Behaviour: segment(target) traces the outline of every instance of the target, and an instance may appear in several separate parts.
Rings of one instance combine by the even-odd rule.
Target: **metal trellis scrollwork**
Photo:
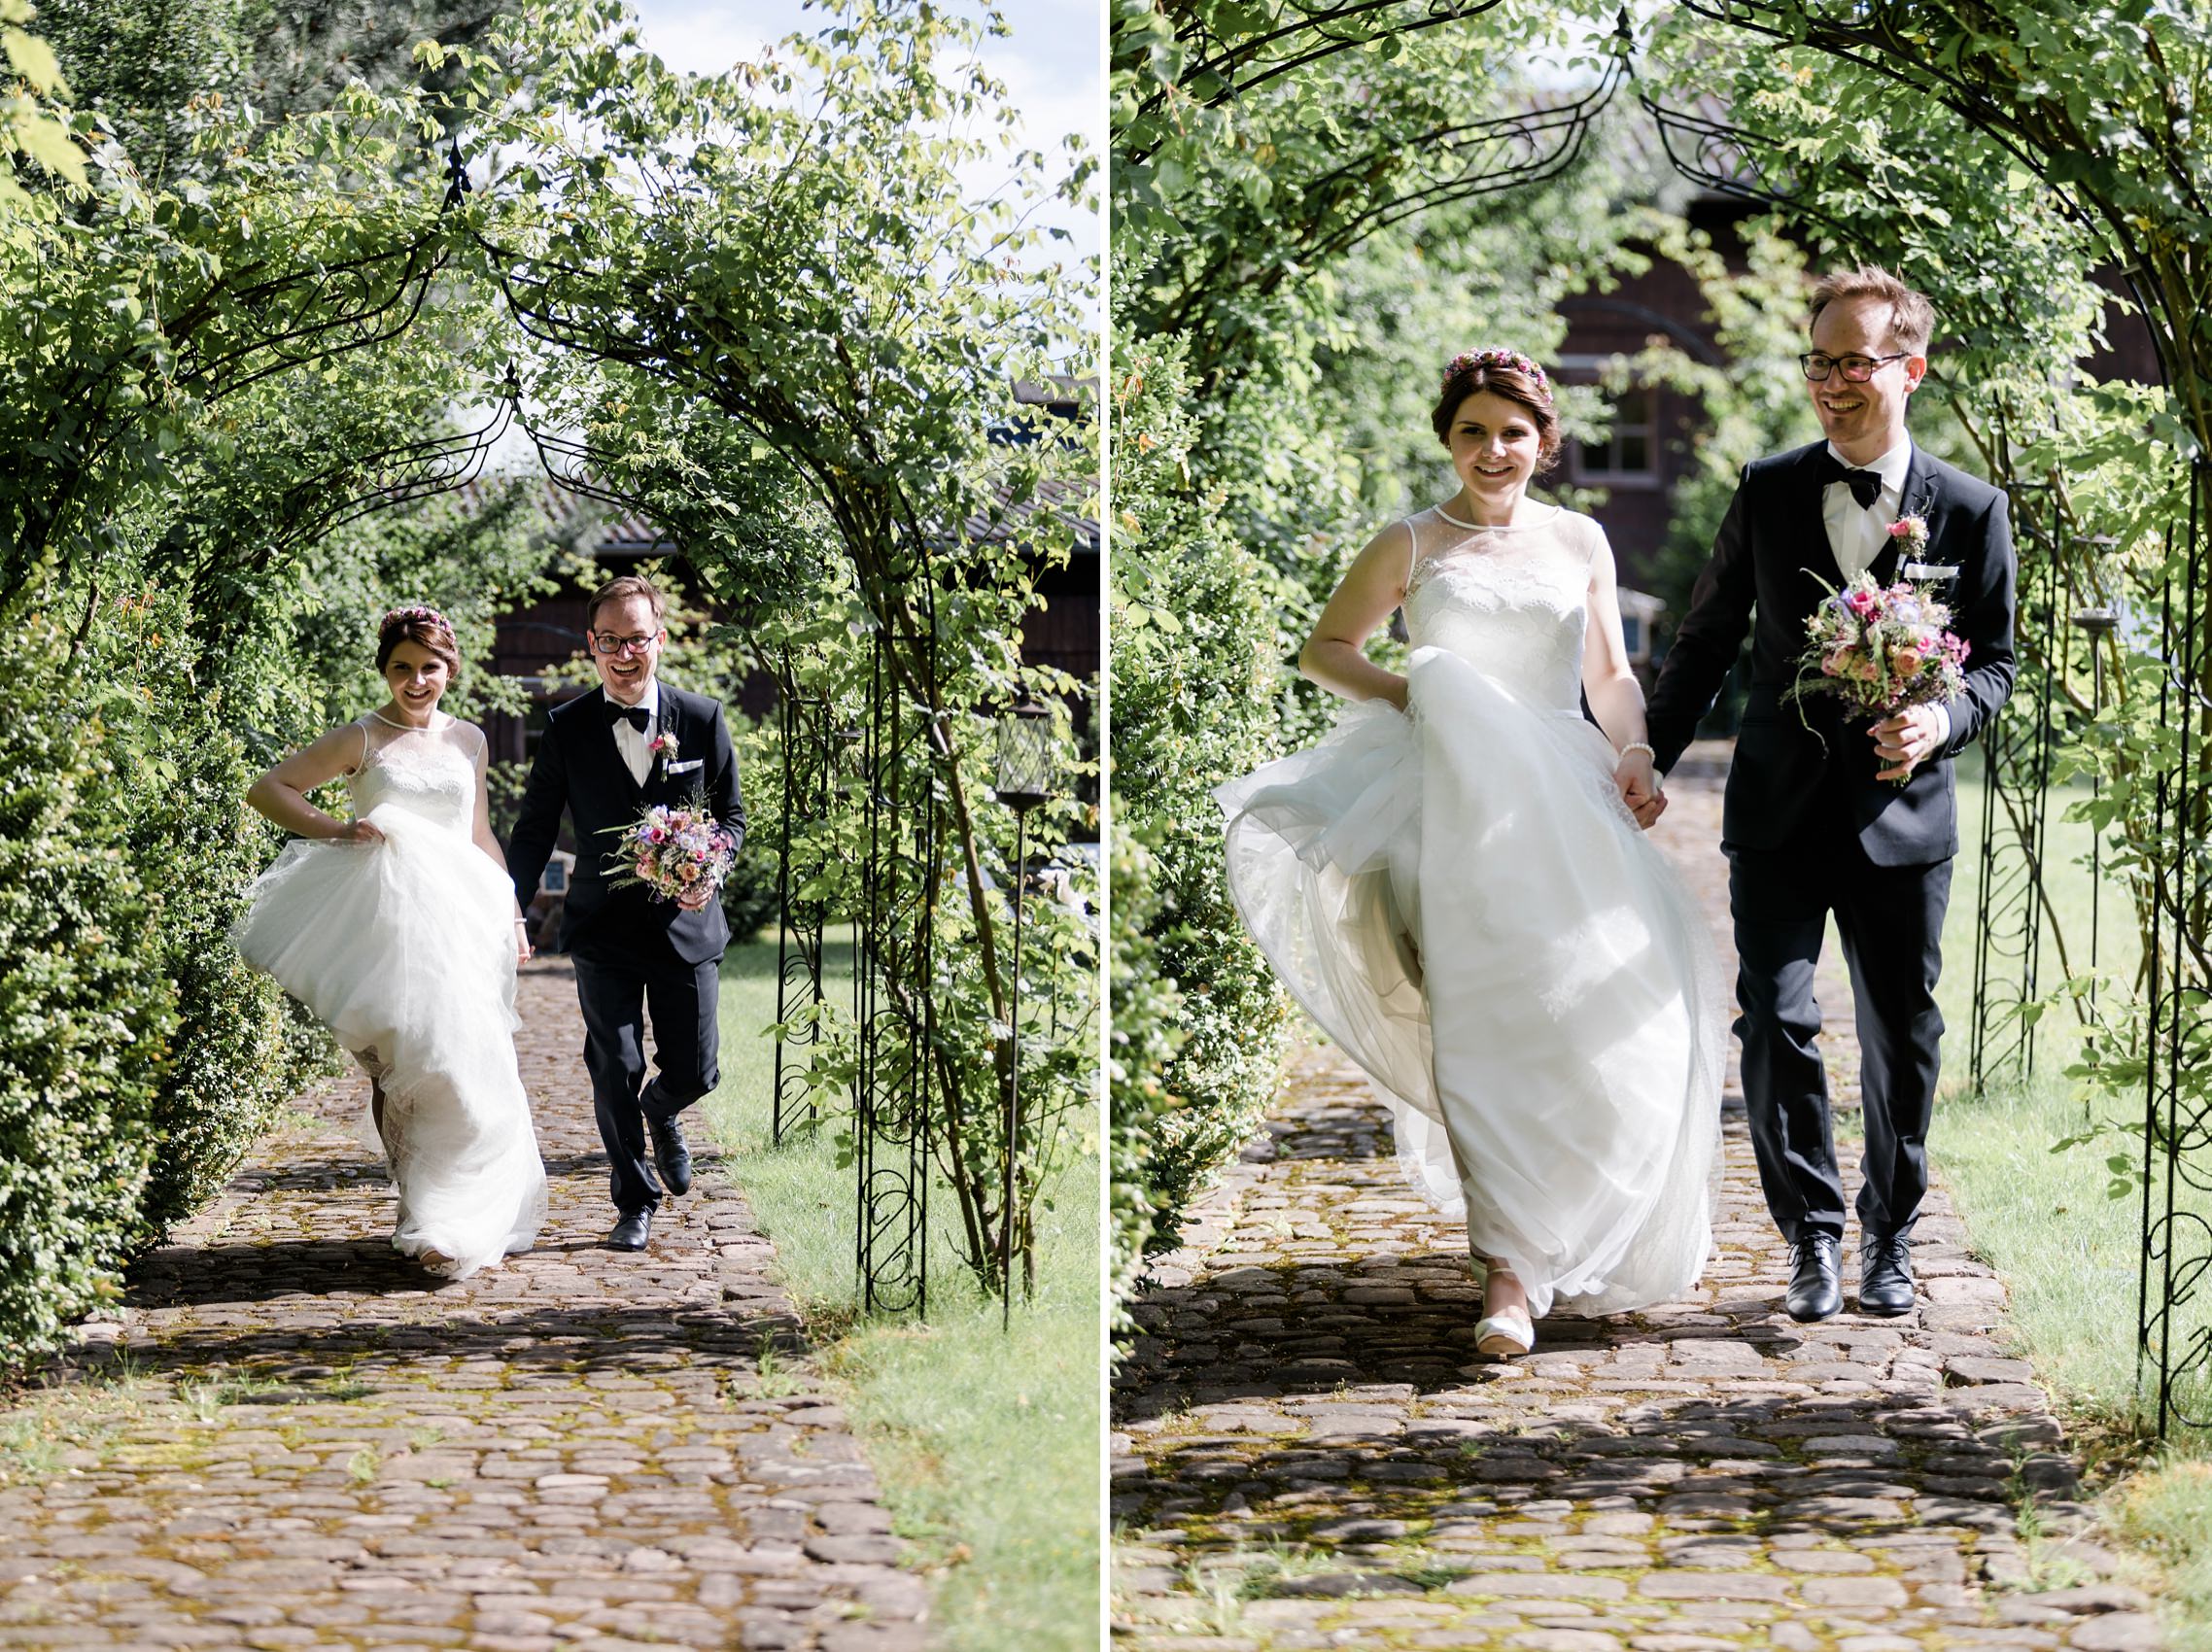
[[[1717,193],[1764,207],[1782,209],[1798,220],[1825,224],[1833,223],[1809,203],[1803,182],[1794,174],[1778,178],[1770,169],[1779,161],[1776,148],[1758,135],[1708,114],[1666,107],[1640,89],[1639,101],[1656,124],[1667,158],[1676,173]]]
[[[778,1144],[802,1112],[811,1124],[818,1112],[808,1098],[809,1075],[800,1053],[819,1045],[821,1033],[817,1022],[791,1023],[806,1010],[819,1010],[824,1002],[824,947],[829,907],[824,884],[830,871],[824,850],[797,841],[801,818],[826,819],[830,813],[839,742],[832,729],[834,709],[825,699],[805,695],[786,649],[778,665],[778,725],[783,820],[778,847],[778,1026],[772,1108],[772,1139]]]
[[[866,1311],[925,1312],[927,1281],[928,1111],[931,1092],[932,1000],[901,997],[897,982],[927,980],[940,859],[936,817],[928,788],[928,718],[899,689],[880,632],[872,644],[867,709],[859,755],[865,855],[861,865],[853,988],[859,1057],[853,1089],[853,1154],[856,1172],[856,1263]]]
[[[418,321],[434,277],[446,264],[452,251],[444,215],[472,189],[456,142],[446,162],[447,188],[434,222],[404,244],[277,275],[229,291],[230,314],[217,343],[203,343],[201,333],[190,330],[178,354],[176,375],[210,398],[234,393],[271,375],[397,339]]]
[[[1579,159],[1597,120],[1632,71],[1626,51],[1617,52],[1597,83],[1579,96],[1485,120],[1440,128],[1425,138],[1425,149],[1445,157],[1442,176],[1373,206],[1337,225],[1315,249],[1324,254],[1339,254],[1380,230],[1436,205],[1544,184],[1567,173]],[[1314,181],[1307,193],[1321,195],[1372,167],[1372,156],[1363,156]]]
[[[1178,88],[1195,88],[1194,101],[1205,107],[1218,107],[1249,94],[1273,80],[1348,50],[1469,19],[1496,8],[1503,0],[1427,0],[1417,8],[1401,0],[1276,0],[1264,21],[1230,40],[1216,33],[1205,17],[1189,8],[1171,8],[1188,14],[1175,24],[1175,40],[1192,60],[1178,78]],[[1170,92],[1165,86],[1151,93],[1139,106],[1139,120],[1158,119],[1165,109]],[[1126,159],[1140,163],[1150,157],[1167,134],[1163,128],[1159,141],[1131,145],[1123,151]]]
[[[2020,630],[2037,640],[2022,653],[2026,666],[2004,708],[1982,735],[1984,784],[1980,834],[1969,1060],[1970,1082],[1978,1091],[1994,1083],[2031,1078],[2035,1059],[2034,1017],[2025,1011],[2038,997],[2043,957],[2043,888],[2049,794],[2056,732],[2054,708],[2066,637],[2059,607],[2062,521],[2057,494],[2049,485],[2017,483],[2009,491],[2017,502]],[[2026,508],[2037,496],[2049,496],[2049,519]]]
[[[2212,1197],[2212,959],[2205,954],[2212,888],[2206,860],[2208,828],[2212,828],[2212,698],[2205,681],[2212,669],[2205,512],[2208,467],[2199,460],[2189,470],[2182,582],[2176,585],[2169,557],[2161,605],[2160,726],[2180,735],[2156,785],[2154,841],[2176,845],[2146,867],[2152,912],[2148,955],[2149,1009],[2145,1096],[2142,1220],[2143,1246],[2138,1303],[2138,1378],[2155,1394],[2155,1424],[2162,1436],[2174,1422],[2212,1428],[2212,1315],[2203,1311],[2204,1294],[2212,1289],[2212,1226],[2199,1212]]]

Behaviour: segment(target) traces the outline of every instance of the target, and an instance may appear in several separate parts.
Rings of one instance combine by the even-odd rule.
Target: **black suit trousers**
[[[656,1209],[664,1191],[647,1153],[645,1120],[670,1121],[718,1084],[718,958],[691,964],[668,948],[639,948],[615,954],[578,953],[573,955],[579,1001],[586,1026],[585,1061],[593,1084],[597,1121],[610,1164],[610,1192],[615,1209],[623,1213]],[[647,1083],[644,1039],[649,1012],[658,1069]]]
[[[1861,1105],[1865,1146],[1856,1214],[1867,1237],[1909,1236],[1928,1183],[1925,1145],[1933,1112],[1943,1022],[1934,998],[1953,862],[1898,867],[1874,866],[1849,832],[1838,829],[1826,843],[1756,851],[1728,844],[1732,915],[1739,961],[1737,1031],[1749,1126],[1767,1204],[1784,1239],[1794,1242],[1816,1230],[1843,1235],[1846,1203],[1833,1139],[1825,1075],[1816,1041],[1822,1020],[1813,976],[1832,912],[1852,982],[1861,1057]]]

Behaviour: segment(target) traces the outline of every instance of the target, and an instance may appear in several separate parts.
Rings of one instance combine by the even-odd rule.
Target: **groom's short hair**
[[[657,626],[663,621],[666,605],[664,596],[650,580],[640,575],[631,574],[616,577],[602,585],[590,598],[587,604],[587,629],[596,626],[596,615],[602,605],[634,598],[642,599],[648,603]]]
[[[1898,345],[1914,355],[1925,355],[1934,333],[1935,316],[1931,301],[1887,270],[1876,265],[1862,265],[1821,275],[1813,286],[1809,328],[1830,303],[1847,299],[1871,298],[1889,303],[1892,311],[1888,332]]]

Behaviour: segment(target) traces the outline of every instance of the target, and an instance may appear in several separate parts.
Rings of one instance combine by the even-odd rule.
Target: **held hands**
[[[677,904],[683,911],[694,912],[704,910],[713,898],[714,892],[710,886],[700,885],[678,897]]]
[[[535,954],[528,938],[528,929],[526,920],[518,916],[514,921],[517,955],[516,961],[518,967],[529,962]]]
[[[1869,731],[1878,757],[1887,765],[1876,777],[1885,780],[1903,781],[1911,776],[1912,771],[1935,753],[1946,734],[1944,715],[1931,706],[1915,706],[1896,715],[1875,723]]]
[[[1657,821],[1668,806],[1649,753],[1642,749],[1631,749],[1621,754],[1612,776],[1621,796],[1640,827],[1648,830]]]

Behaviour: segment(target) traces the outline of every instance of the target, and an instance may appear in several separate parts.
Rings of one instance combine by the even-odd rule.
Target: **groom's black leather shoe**
[[[606,1247],[618,1251],[642,1252],[650,1239],[651,1210],[639,1210],[622,1214],[607,1236]]]
[[[692,1166],[687,1145],[677,1120],[672,1119],[664,1121],[648,1120],[656,1166],[663,1186],[672,1195],[688,1193],[693,1182]]]
[[[1792,1277],[1785,1296],[1785,1307],[1791,1318],[1800,1322],[1821,1321],[1837,1314],[1843,1306],[1840,1280],[1840,1242],[1837,1236],[1816,1230],[1791,1245]]]
[[[1880,1239],[1861,1235],[1861,1281],[1857,1294],[1860,1311],[1869,1315],[1895,1316],[1911,1312],[1916,1304],[1916,1288],[1911,1268],[1909,1240],[1899,1237]]]

